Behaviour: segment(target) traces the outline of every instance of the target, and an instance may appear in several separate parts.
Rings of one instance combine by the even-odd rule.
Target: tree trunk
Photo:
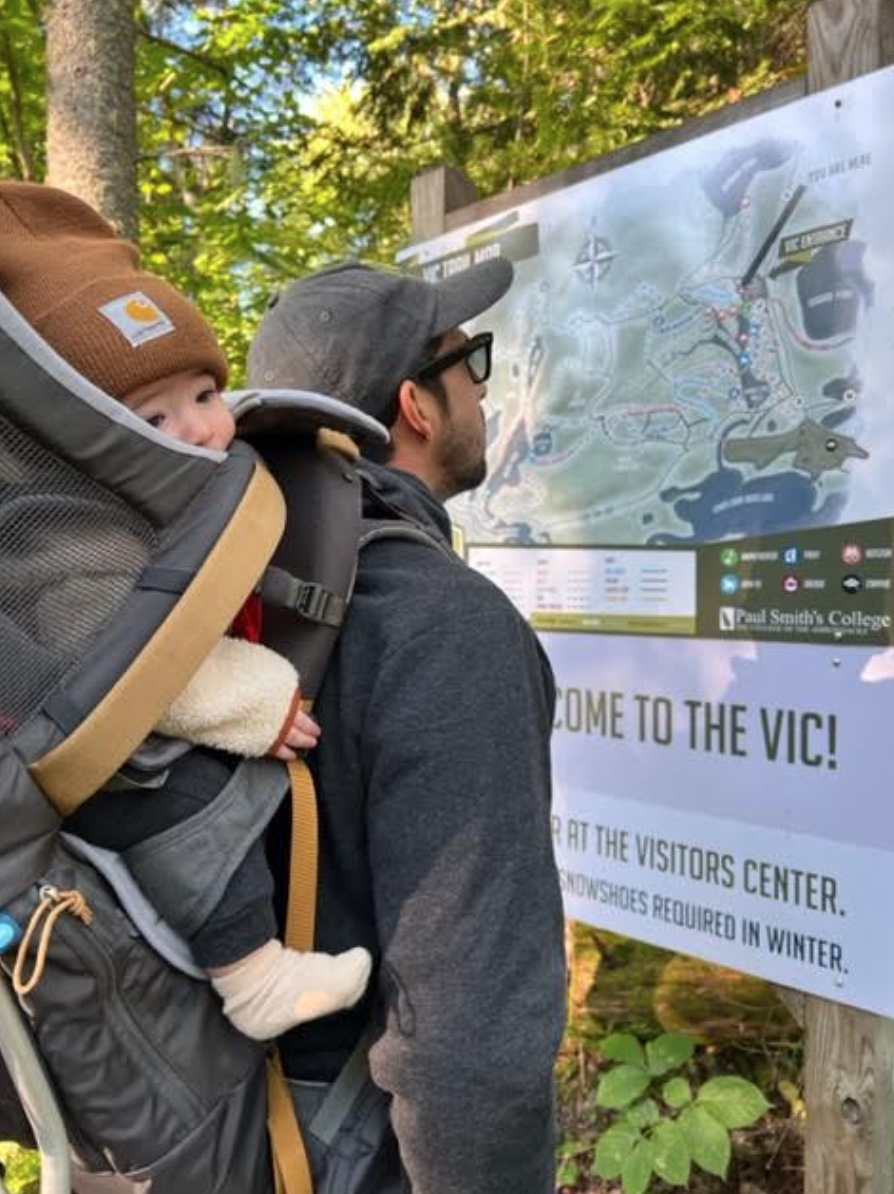
[[[48,0],[45,11],[47,38],[47,133],[48,183],[74,193],[97,209],[125,236],[136,240],[138,203],[136,173],[137,144],[134,58],[135,54],[135,0]]]

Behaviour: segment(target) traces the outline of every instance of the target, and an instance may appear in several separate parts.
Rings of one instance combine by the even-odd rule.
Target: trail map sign
[[[479,323],[496,333],[496,367],[489,394],[489,482],[454,508],[471,563],[498,582],[541,633],[560,685],[555,738],[555,839],[568,915],[879,1013],[894,1016],[894,959],[888,919],[894,909],[894,610],[891,591],[894,502],[894,138],[894,70],[885,70],[537,199],[408,251],[404,264],[437,278],[499,253],[515,261],[516,280],[508,296]]]

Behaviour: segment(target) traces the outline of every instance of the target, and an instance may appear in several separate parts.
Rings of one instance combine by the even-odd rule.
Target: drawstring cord
[[[13,974],[13,990],[21,998],[33,991],[43,976],[51,936],[56,922],[63,913],[67,912],[75,916],[88,926],[93,920],[93,913],[82,894],[76,890],[60,891],[53,887],[45,886],[40,889],[40,901],[31,916],[17,953]],[[31,942],[39,927],[40,931],[36,955],[30,977],[26,980],[24,974]]]

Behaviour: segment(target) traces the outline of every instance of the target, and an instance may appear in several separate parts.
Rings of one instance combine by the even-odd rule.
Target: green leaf
[[[639,1102],[632,1104],[624,1114],[624,1122],[631,1124],[634,1128],[641,1129],[650,1127],[658,1122],[661,1116],[659,1106],[653,1098],[645,1098]]]
[[[667,1106],[676,1110],[688,1105],[692,1100],[692,1094],[689,1082],[684,1078],[678,1076],[670,1079],[662,1086],[662,1096]]]
[[[581,1166],[579,1160],[575,1157],[568,1157],[560,1160],[557,1171],[557,1180],[559,1186],[577,1186],[582,1176]]]
[[[687,1144],[692,1158],[703,1170],[723,1178],[725,1178],[731,1155],[731,1146],[728,1131],[709,1111],[696,1105],[692,1105],[684,1110],[677,1121]]]
[[[748,1126],[761,1117],[769,1108],[769,1104],[760,1090],[753,1083],[736,1076],[722,1076],[708,1080],[698,1091],[695,1102],[710,1112],[721,1124],[730,1129]]]
[[[636,1145],[624,1164],[621,1174],[623,1190],[628,1194],[644,1194],[650,1183],[653,1168],[652,1163],[652,1147],[649,1141],[643,1140]]]
[[[614,1033],[606,1037],[599,1045],[599,1053],[606,1059],[630,1064],[645,1069],[646,1065],[645,1053],[642,1046],[635,1036],[625,1033]]]
[[[597,1144],[595,1159],[595,1174],[600,1177],[610,1179],[620,1175],[624,1165],[641,1138],[640,1132],[635,1128],[625,1123],[617,1123],[602,1133]]]
[[[658,1176],[671,1185],[686,1186],[689,1181],[691,1162],[690,1150],[685,1135],[677,1122],[666,1120],[657,1125],[651,1137],[653,1153],[653,1167]]]
[[[679,1033],[665,1033],[646,1044],[647,1069],[655,1077],[677,1068],[690,1060],[694,1052],[694,1042],[690,1037]]]
[[[612,1109],[620,1109],[628,1106],[643,1094],[650,1084],[650,1076],[642,1069],[633,1065],[619,1065],[604,1074],[598,1084],[596,1094],[596,1105]]]

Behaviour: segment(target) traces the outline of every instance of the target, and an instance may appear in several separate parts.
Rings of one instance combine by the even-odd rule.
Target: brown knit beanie
[[[119,399],[138,387],[188,369],[209,373],[222,388],[227,380],[227,362],[211,328],[188,298],[157,276],[140,270],[137,248],[116,235],[111,226],[87,204],[66,192],[41,184],[0,181],[0,290],[51,346],[76,369],[105,392]]]

